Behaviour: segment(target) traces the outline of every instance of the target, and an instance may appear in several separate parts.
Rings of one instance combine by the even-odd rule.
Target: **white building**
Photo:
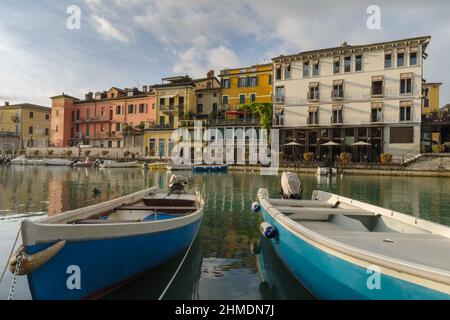
[[[427,55],[425,51],[432,37],[427,36],[387,42],[355,46],[344,43],[339,47],[305,52],[274,58],[274,127],[281,129],[282,145],[294,141],[301,145],[292,147],[285,147],[282,151],[295,159],[304,152],[313,152],[317,155],[335,155],[344,151],[353,153],[353,159],[357,161],[367,155],[370,161],[378,161],[380,153],[391,153],[397,160],[420,153],[420,139],[423,63]],[[321,146],[331,140],[339,145],[334,147]],[[361,141],[371,145],[355,147],[351,145]]]

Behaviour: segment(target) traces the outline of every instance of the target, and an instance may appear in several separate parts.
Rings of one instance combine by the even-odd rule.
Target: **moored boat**
[[[179,171],[192,170],[192,164],[177,164],[169,163],[167,166],[167,170],[172,171]]]
[[[10,270],[15,271],[20,257],[19,275],[27,275],[30,289],[33,299],[75,299],[98,298],[131,279],[183,252],[194,240],[202,221],[204,202],[199,192],[185,193],[168,193],[155,187],[134,194],[85,208],[82,208],[32,222],[28,220],[23,221],[21,227],[23,245],[10,261]]]
[[[260,189],[258,193],[259,205],[254,204],[255,211],[261,209],[265,221],[261,226],[263,234],[270,238],[275,251],[295,277],[319,299],[450,299],[450,228],[411,216],[326,192],[314,191],[311,200],[287,200],[270,198],[267,189]]]
[[[224,172],[228,171],[228,165],[196,165],[192,167],[192,170],[198,172]]]
[[[45,165],[48,166],[67,166],[71,165],[73,161],[65,159],[45,159],[44,162]]]
[[[337,169],[333,167],[318,167],[316,173],[317,176],[332,176],[337,175]]]
[[[156,170],[163,170],[167,169],[167,164],[163,162],[155,162],[153,163],[144,163],[142,167],[143,169]]]
[[[38,159],[27,159],[25,155],[23,155],[15,158],[10,161],[10,164],[15,165],[44,165],[44,160]]]
[[[100,168],[136,168],[140,167],[140,165],[138,161],[128,162],[119,162],[113,161],[107,160],[109,161],[106,161],[102,164],[100,164]]]

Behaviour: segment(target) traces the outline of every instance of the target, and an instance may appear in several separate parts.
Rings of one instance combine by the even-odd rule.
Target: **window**
[[[33,134],[33,127],[29,127],[29,134]]]
[[[383,88],[383,76],[376,76],[372,78],[371,95],[374,96],[382,96],[384,91]]]
[[[90,135],[90,125],[88,125],[90,124],[86,125],[86,136],[89,137]]]
[[[132,114],[133,112],[134,107],[132,104],[128,106],[128,114]]]
[[[77,109],[76,114],[76,120],[80,120],[80,111],[81,110]]]
[[[34,118],[34,113],[33,112],[29,112],[29,118],[32,119]]]
[[[249,84],[250,82],[248,77],[241,77],[243,78],[239,78],[238,83],[238,87],[249,87]]]
[[[258,77],[256,76],[252,76],[250,79],[250,86],[253,87],[257,87],[258,85]]]
[[[385,54],[385,68],[391,68],[392,66],[392,52],[390,51],[386,51]]]
[[[246,98],[245,94],[241,94],[240,97],[240,104],[245,104],[245,100]]]
[[[218,109],[218,104],[217,103],[213,103],[212,107],[212,111],[215,113],[217,113]]]
[[[334,80],[333,83],[332,98],[335,99],[343,99],[344,95],[343,80]]]
[[[407,73],[405,74],[401,74],[400,77],[400,94],[411,94],[412,92],[412,75],[411,73]]]
[[[410,63],[411,67],[413,65],[417,65],[417,54],[418,48],[416,47],[411,47],[410,50]]]
[[[198,113],[203,113],[203,104],[197,104],[197,110],[196,108],[197,112]]]
[[[252,93],[251,95],[250,93],[250,100],[251,102],[255,102],[256,100],[256,94]]]
[[[169,107],[171,110],[174,109],[175,102],[175,98],[169,98]],[[199,98],[203,97],[201,96],[203,95],[199,95]]]
[[[268,80],[268,84],[271,85],[272,85],[272,75],[269,75]]]
[[[45,128],[45,135],[48,136],[49,136],[49,129],[47,128]]]
[[[276,66],[276,71],[275,76],[276,80],[281,80],[282,76],[282,74],[281,65],[277,65],[279,66]]]
[[[56,126],[55,128],[55,132],[59,132],[59,126]]]
[[[231,88],[231,83],[230,79],[224,79],[223,78],[222,83],[223,88]]]
[[[222,104],[226,106],[227,104],[228,106],[228,96],[223,96],[222,99]]]
[[[184,97],[179,97],[179,107],[184,107]]]
[[[371,122],[378,123],[384,122],[383,121],[383,103],[379,102],[375,103],[372,103],[371,108]]]
[[[308,100],[319,100],[319,83],[317,82],[315,83],[310,83],[309,87],[309,91]]]
[[[313,64],[313,76],[319,76],[319,60],[315,60]]]
[[[77,123],[76,128],[76,132],[79,133],[80,131],[80,127]]]
[[[344,57],[344,72],[347,73],[351,72],[351,56],[346,56],[348,57]]]
[[[59,117],[59,110],[56,110],[56,117]]]
[[[284,102],[285,98],[285,93],[283,85],[275,88],[275,98],[276,102]]]
[[[316,125],[319,123],[318,116],[318,107],[316,106],[311,106],[313,107],[309,107],[308,114],[308,124],[312,125]]]
[[[362,71],[362,54],[358,55],[356,55],[355,58],[355,71],[357,72]]]
[[[398,143],[414,143],[414,128],[412,127],[391,127],[390,130],[390,142],[391,144]]]
[[[165,106],[165,98],[160,98],[160,107],[164,108]]]
[[[332,109],[332,123],[335,124],[339,124],[343,123],[343,107],[339,105],[340,106],[333,106]]]
[[[397,52],[397,67],[403,67],[404,65],[404,49],[398,49]]]
[[[74,121],[75,121],[75,111],[72,111],[71,114],[71,120]]]
[[[165,127],[165,116],[160,116],[160,122],[159,122],[161,127]]]
[[[336,74],[340,73],[340,57],[336,57],[334,58],[333,67],[333,73]]]
[[[116,131],[119,132],[121,131],[121,124],[120,123],[116,123]]]
[[[309,61],[307,61],[303,63],[303,77],[308,77],[309,75]]]
[[[139,113],[144,113],[145,111],[145,105],[144,104],[140,104],[139,107]]]
[[[411,121],[411,114],[412,102],[410,101],[401,101],[400,104],[400,121]]]
[[[50,115],[48,114],[45,115],[45,120],[48,120],[46,121],[50,120]]]
[[[116,115],[120,115],[121,113],[121,106],[116,106]]]
[[[288,64],[286,65],[284,71],[285,69],[284,76],[285,74],[285,79],[291,79],[291,64]]]
[[[427,108],[430,106],[430,100],[427,98],[425,98],[424,101],[424,107]]]

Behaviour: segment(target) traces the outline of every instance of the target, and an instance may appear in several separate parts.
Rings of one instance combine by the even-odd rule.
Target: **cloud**
[[[115,27],[106,19],[97,15],[93,14],[91,17],[94,24],[95,28],[99,34],[101,34],[106,40],[114,39],[124,43],[129,43],[131,35],[127,35],[126,33],[121,31]]]

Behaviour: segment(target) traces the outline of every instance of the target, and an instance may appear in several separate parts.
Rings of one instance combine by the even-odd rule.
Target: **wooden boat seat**
[[[188,211],[196,211],[198,207],[189,207],[181,206],[177,207],[169,206],[122,206],[115,209],[118,210],[123,210],[144,211],[181,211],[179,210]]]
[[[127,223],[135,223],[142,222],[142,220],[111,220],[93,219],[83,219],[79,220],[76,220],[69,223],[71,224],[75,224],[79,225],[84,224],[108,224]]]
[[[366,210],[358,209],[348,209],[332,208],[310,207],[301,208],[297,207],[285,206],[287,207],[281,206],[276,206],[275,208],[285,215],[289,215],[291,219],[293,217],[290,215],[313,214],[318,214],[335,215],[339,214],[342,215],[347,215],[352,216],[350,215],[361,216],[375,216],[374,213]]]
[[[335,204],[314,200],[300,200],[280,199],[271,199],[270,202],[273,206],[293,207],[298,208],[305,207],[312,208],[310,207],[327,208],[332,208],[336,205]]]

